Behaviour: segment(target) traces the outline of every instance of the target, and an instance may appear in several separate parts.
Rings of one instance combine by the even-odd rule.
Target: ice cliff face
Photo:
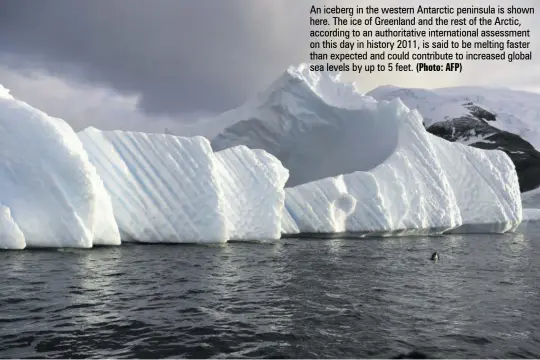
[[[227,232],[223,201],[215,171],[214,155],[207,140],[201,137],[181,138],[168,135],[115,131],[101,131],[91,128],[78,134],[88,153],[91,161],[97,168],[112,199],[115,217],[124,241],[161,242],[183,242],[189,239],[193,242],[226,242]]]
[[[96,170],[88,160],[88,156],[76,134],[63,120],[53,118],[23,102],[14,99],[4,88],[0,87],[0,203],[3,207],[2,223],[3,229],[9,228],[17,240],[16,247],[20,247],[24,237],[25,246],[38,247],[54,247],[73,246],[87,248],[96,243],[120,244],[120,236],[113,217],[111,201]]]
[[[225,211],[228,229],[228,240],[274,240],[281,238],[281,223],[285,195],[284,186],[288,178],[289,173],[275,157],[261,150],[251,150],[244,146],[237,146],[216,153],[217,167],[217,173],[223,193]]]
[[[276,158],[262,151],[254,151],[242,146],[232,148],[216,153],[212,151],[209,141],[202,137],[177,137],[169,135],[99,130],[90,128],[79,133],[79,137],[87,150],[91,161],[98,170],[112,199],[115,216],[124,241],[182,243],[221,243],[231,240],[274,240],[280,238],[284,193],[283,187],[289,173]]]
[[[18,226],[12,218],[10,209],[4,206],[0,206],[0,249],[24,249],[26,246],[25,238],[24,235]]]

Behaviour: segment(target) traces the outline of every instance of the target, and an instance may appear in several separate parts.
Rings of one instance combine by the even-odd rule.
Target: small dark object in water
[[[439,256],[437,252],[434,252],[431,257],[430,260],[436,261],[439,260]]]
[[[393,358],[394,359],[427,359],[428,357],[427,355],[422,353],[418,351],[412,351],[407,354],[401,354]]]

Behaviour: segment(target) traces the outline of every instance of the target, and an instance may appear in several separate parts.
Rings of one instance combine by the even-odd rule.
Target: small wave
[[[419,351],[414,350],[408,353],[403,353],[396,356],[391,359],[433,359],[434,357],[429,356],[426,354]]]

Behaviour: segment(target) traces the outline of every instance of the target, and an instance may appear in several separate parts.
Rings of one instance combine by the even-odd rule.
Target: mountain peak
[[[355,109],[364,107],[368,103],[373,102],[373,99],[357,91],[356,87],[354,82],[346,82],[342,81],[340,72],[328,72],[312,71],[309,63],[302,63],[296,66],[291,66],[259,96],[259,102],[266,104],[269,99],[275,98],[277,93],[282,94],[286,93],[293,94],[298,98],[303,98],[315,95],[329,105],[342,108]]]

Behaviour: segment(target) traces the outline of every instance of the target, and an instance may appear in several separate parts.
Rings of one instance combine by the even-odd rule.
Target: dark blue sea
[[[540,231],[527,234],[452,236],[346,240],[285,239],[274,244],[232,243],[221,246],[175,245],[128,245],[80,250],[32,250],[0,252],[0,358],[81,358],[85,357],[146,358],[180,357],[185,358],[229,357],[237,358],[393,358],[414,351],[431,358],[540,358]],[[439,251],[440,261],[429,260],[432,251]]]

